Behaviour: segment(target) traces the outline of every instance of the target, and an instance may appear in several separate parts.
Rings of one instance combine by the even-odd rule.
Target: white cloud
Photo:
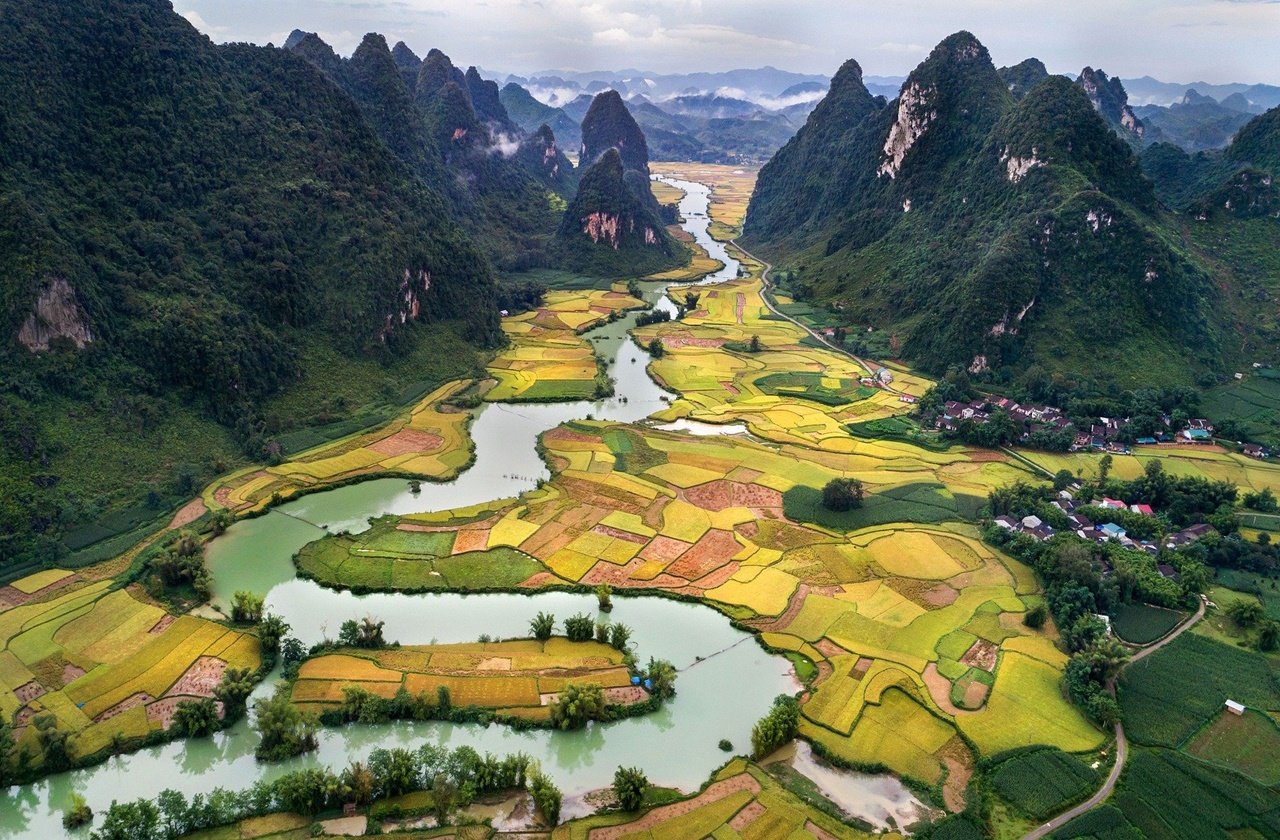
[[[988,46],[997,64],[1011,64],[1033,55],[1055,68],[1079,68],[1088,63],[1129,78],[1147,73],[1168,80],[1280,82],[1280,65],[1274,60],[1274,45],[1280,42],[1278,4],[1261,0],[1034,0],[1025,14],[1010,15],[1007,0],[899,0],[895,3],[817,0],[605,0],[490,0],[469,3],[439,0],[181,0],[192,23],[216,40],[280,41],[294,27],[320,32],[339,53],[349,54],[366,31],[379,31],[392,43],[402,39],[421,55],[433,46],[443,49],[458,63],[525,75],[553,68],[583,70],[636,68],[662,74],[771,65],[801,72],[832,74],[847,58],[857,58],[869,75],[901,75],[910,71],[938,41],[961,28],[973,32]]]
[[[211,26],[196,10],[190,10],[182,13],[183,17],[200,32],[211,38],[216,40],[230,30],[227,26]]]

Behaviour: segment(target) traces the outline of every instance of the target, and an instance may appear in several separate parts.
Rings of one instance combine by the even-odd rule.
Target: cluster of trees
[[[799,719],[799,703],[795,698],[788,695],[777,695],[769,712],[754,725],[751,736],[752,753],[755,758],[762,758],[794,738],[798,731]]]
[[[627,654],[632,632],[630,626],[617,622],[597,622],[585,614],[576,614],[565,621],[566,636],[572,641],[588,641],[593,638],[603,644],[607,644]],[[554,614],[539,612],[530,622],[530,630],[535,639],[542,641],[549,640],[555,631],[556,620]],[[597,598],[602,604],[607,603],[611,605],[611,591],[603,591],[597,588]]]
[[[627,768],[619,766],[615,772],[612,790],[620,808],[624,811],[634,811],[639,809],[647,792],[649,785],[646,775],[638,768]]]
[[[521,753],[502,757],[479,753],[467,746],[452,750],[429,743],[413,751],[401,748],[374,750],[366,762],[356,761],[337,774],[319,767],[293,771],[273,781],[261,780],[246,790],[230,791],[221,788],[189,798],[175,790],[164,790],[154,797],[125,803],[113,802],[105,814],[102,826],[91,835],[96,840],[173,840],[183,835],[281,811],[312,815],[350,803],[363,807],[374,801],[421,790],[431,791],[434,811],[441,825],[446,824],[454,810],[487,793],[528,787],[545,818],[553,826],[559,819],[560,791],[529,757]]]
[[[865,492],[863,483],[858,479],[844,477],[832,479],[823,487],[822,496],[822,504],[826,509],[837,512],[845,512],[862,507]]]
[[[160,583],[169,588],[189,587],[198,600],[207,600],[211,593],[211,578],[204,564],[203,545],[198,535],[189,530],[182,530],[177,537],[150,559],[149,566]]]
[[[1227,614],[1237,626],[1245,631],[1257,629],[1256,645],[1259,650],[1269,653],[1280,648],[1280,622],[1269,618],[1265,609],[1261,602],[1254,600],[1237,600],[1229,604],[1226,609]]]

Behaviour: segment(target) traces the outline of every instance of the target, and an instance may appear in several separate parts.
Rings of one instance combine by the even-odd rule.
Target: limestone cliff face
[[[1095,70],[1090,67],[1085,67],[1077,82],[1087,95],[1095,108],[1103,117],[1110,127],[1128,141],[1140,143],[1145,133],[1145,126],[1137,117],[1127,101],[1127,93],[1118,78],[1110,78],[1101,69]]]
[[[82,349],[94,339],[86,322],[87,316],[77,299],[74,290],[64,278],[54,278],[49,281],[41,291],[32,310],[19,329],[17,335],[17,340],[31,352],[44,352],[49,350],[52,342],[58,339],[67,339],[78,349]]]
[[[610,148],[583,175],[576,195],[566,210],[557,238],[566,262],[582,270],[592,270],[608,274],[623,269],[634,275],[675,264],[676,247],[659,219],[644,202],[636,197],[626,180],[621,157],[616,149]]]
[[[933,103],[937,92],[935,88],[922,86],[916,83],[909,83],[903,90],[899,99],[898,116],[891,128],[883,148],[883,159],[877,174],[895,178],[907,153],[939,115]]]

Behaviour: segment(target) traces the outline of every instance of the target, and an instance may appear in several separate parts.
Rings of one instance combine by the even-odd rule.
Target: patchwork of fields
[[[606,689],[606,701],[623,704],[647,697],[641,689],[631,688],[630,673],[619,650],[596,642],[574,642],[558,637],[546,641],[522,640],[485,643],[412,646],[381,650],[352,649],[321,655],[304,663],[292,688],[292,700],[305,710],[320,711],[340,706],[346,686],[357,686],[387,699],[403,689],[414,698],[424,691],[433,702],[440,686],[448,688],[453,705],[493,709],[499,714],[544,720],[549,716],[549,704],[567,685],[595,683]]]
[[[1212,446],[1185,445],[1181,446],[1134,446],[1132,455],[1114,455],[1110,474],[1116,478],[1131,480],[1142,476],[1145,464],[1158,459],[1167,474],[1230,482],[1248,491],[1260,491],[1268,488],[1280,495],[1280,462],[1253,459]],[[1062,469],[1087,478],[1096,477],[1102,453],[1050,453],[1027,450],[1022,453],[1031,461],[1054,473]]]
[[[1125,671],[1119,684],[1119,701],[1129,739],[1139,744],[1178,749],[1230,768],[1268,785],[1280,782],[1280,727],[1275,716],[1280,715],[1280,657],[1268,656],[1225,644],[1199,632],[1187,633],[1140,664]],[[1229,698],[1245,705],[1250,710],[1241,717],[1224,712],[1224,704]]]
[[[771,314],[761,298],[761,282],[756,279],[742,279],[700,288],[698,306],[681,320],[640,327],[635,332],[642,344],[656,337],[662,341],[665,354],[648,365],[652,375],[682,397],[654,418],[667,421],[685,417],[712,423],[744,422],[758,437],[837,452],[853,452],[854,444],[846,425],[902,414],[911,409],[896,393],[859,384],[869,373],[849,357],[817,345],[802,329]],[[896,372],[894,387],[920,397],[933,383],[910,373]],[[751,352],[751,339],[758,339],[760,351]]]
[[[385,473],[418,475],[441,481],[456,475],[471,462],[472,443],[466,431],[472,415],[445,402],[475,385],[471,380],[459,380],[447,383],[422,399],[408,414],[372,431],[361,433],[310,449],[279,465],[250,467],[227,475],[207,487],[202,496],[208,509],[228,509],[240,515],[260,511],[277,499],[288,498],[302,492]]]
[[[974,527],[956,522],[954,492],[972,491],[980,473],[952,470],[957,465],[985,467],[1003,462],[968,462],[964,453],[934,453],[900,444],[858,444],[865,452],[848,456],[722,437],[693,442],[677,434],[624,425],[581,422],[558,427],[542,437],[555,477],[542,488],[512,503],[385,519],[363,535],[327,538],[302,549],[299,569],[330,585],[357,586],[368,581],[368,569],[391,564],[391,580],[461,559],[471,564],[471,586],[512,586],[508,563],[485,564],[485,552],[505,550],[526,558],[522,588],[605,583],[620,589],[654,589],[702,599],[760,631],[767,645],[804,655],[819,665],[818,685],[803,707],[803,733],[849,761],[881,764],[931,785],[946,779],[957,799],[974,758],[961,733],[986,754],[1039,742],[1075,751],[1096,747],[1104,736],[1062,698],[1057,684],[1065,659],[1047,636],[1022,625],[1021,616],[1039,597],[1032,571],[982,545]],[[858,476],[880,497],[899,486],[930,486],[928,504],[905,493],[885,510],[864,509],[872,521],[845,530],[805,524],[783,514],[787,494],[843,474]],[[953,507],[939,518],[939,504]]]
[[[590,289],[549,291],[539,309],[502,319],[502,326],[510,341],[510,346],[491,361],[486,369],[499,383],[485,395],[488,401],[542,401],[586,399],[594,395],[597,371],[596,355],[581,333],[609,319],[611,315],[644,306],[643,302],[627,294],[622,284],[609,291]]]
[[[15,606],[0,615],[0,712],[16,721],[16,739],[20,747],[40,756],[33,721],[39,714],[53,714],[61,730],[72,734],[69,746],[74,757],[92,755],[109,746],[117,732],[126,739],[140,739],[155,730],[167,728],[175,705],[182,700],[211,696],[226,667],[258,669],[260,658],[257,638],[193,616],[175,617],[121,589],[110,589],[110,581],[100,581],[52,599]]]
[[[551,834],[552,840],[656,840],[670,838],[730,837],[745,840],[770,840],[774,838],[825,840],[860,840],[873,836],[853,828],[807,805],[756,765],[737,759],[718,772],[710,784],[694,797],[660,806],[639,815],[618,812],[571,821],[556,828]],[[897,840],[903,835],[890,832],[874,836]]]

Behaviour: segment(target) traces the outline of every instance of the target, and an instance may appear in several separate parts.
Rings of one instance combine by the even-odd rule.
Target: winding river
[[[73,791],[82,794],[99,814],[113,801],[153,796],[165,787],[190,795],[220,787],[238,789],[301,767],[322,766],[337,769],[379,747],[414,747],[427,742],[500,754],[522,751],[536,758],[566,793],[566,817],[582,814],[581,793],[610,784],[617,765],[641,766],[653,783],[694,791],[726,757],[717,744],[727,738],[739,753],[749,750],[750,729],[778,694],[798,689],[789,661],[769,654],[710,607],[653,597],[618,597],[610,619],[631,625],[640,656],[670,659],[680,670],[677,698],[655,714],[591,727],[580,732],[513,731],[505,727],[411,722],[324,729],[317,752],[275,765],[258,764],[252,754],[258,738],[245,720],[211,738],[181,741],[120,756],[98,766],[58,775],[0,796],[0,837],[48,837],[62,834],[60,819]],[[603,401],[528,405],[487,404],[477,409],[471,429],[476,463],[453,482],[423,485],[415,495],[403,479],[380,479],[306,496],[258,518],[239,522],[208,546],[207,562],[214,582],[214,602],[225,606],[234,590],[265,592],[268,609],[283,616],[306,645],[335,634],[343,620],[371,615],[386,621],[386,636],[406,644],[473,641],[482,634],[503,637],[527,635],[529,619],[540,610],[564,616],[596,610],[595,596],[561,593],[531,595],[385,594],[356,595],[333,591],[295,577],[292,556],[299,548],[329,531],[365,529],[371,517],[451,508],[519,495],[550,475],[535,450],[537,435],[563,422],[585,416],[631,423],[642,420],[671,399],[644,371],[649,357],[627,336],[636,313],[588,333],[599,354],[608,357],[618,396]],[[680,204],[685,229],[725,267],[699,282],[717,282],[737,276],[738,262],[708,232],[709,188],[702,184],[664,178],[687,193]],[[891,784],[864,816],[873,820],[915,800],[895,779]],[[674,312],[659,284],[648,284],[644,295],[649,302]],[[259,686],[255,696],[271,692],[275,675]]]

